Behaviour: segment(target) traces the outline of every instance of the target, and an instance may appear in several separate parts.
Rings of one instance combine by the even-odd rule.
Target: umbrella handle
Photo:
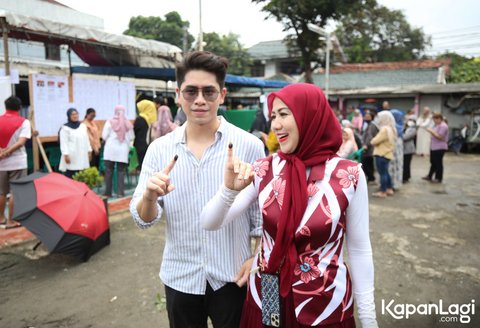
[[[35,251],[42,243],[40,240],[33,248],[33,251]]]

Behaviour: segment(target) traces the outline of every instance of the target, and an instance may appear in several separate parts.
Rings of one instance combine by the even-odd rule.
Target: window
[[[53,44],[45,43],[45,58],[48,60],[52,60],[59,61],[61,60],[60,53],[60,46],[58,45]]]

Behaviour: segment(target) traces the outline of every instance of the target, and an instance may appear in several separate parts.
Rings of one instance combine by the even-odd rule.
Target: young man
[[[233,144],[235,155],[244,161],[251,163],[264,156],[263,145],[258,138],[232,125],[217,115],[218,106],[224,102],[226,91],[224,84],[228,64],[226,59],[207,52],[194,52],[186,55],[182,62],[176,66],[178,101],[187,116],[187,122],[172,132],[154,141],[149,147],[144,160],[139,182],[130,205],[130,209],[136,223],[142,228],[151,227],[164,213],[166,218],[166,241],[160,273],[160,277],[164,283],[170,327],[207,327],[207,318],[210,317],[215,327],[238,327],[246,291],[245,283],[248,277],[251,264],[251,237],[258,239],[261,234],[261,217],[258,205],[252,206],[244,216],[222,229],[214,232],[203,230],[198,219],[204,206],[215,194],[222,183],[229,144]]]
[[[21,226],[12,220],[14,200],[12,194],[10,197],[8,219],[5,218],[6,197],[10,190],[10,181],[15,180],[27,175],[27,170],[28,166],[27,159],[27,154],[24,145],[27,140],[31,138],[31,126],[29,121],[20,116],[21,100],[17,97],[12,96],[5,100],[5,105],[6,113],[0,116],[0,224],[6,224],[5,228],[13,228]]]

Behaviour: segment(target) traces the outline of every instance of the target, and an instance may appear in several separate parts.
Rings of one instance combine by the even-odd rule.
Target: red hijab
[[[293,113],[299,132],[299,143],[295,152],[290,154],[285,154],[279,151],[278,155],[286,161],[285,171],[286,188],[282,211],[278,223],[275,244],[270,257],[267,271],[271,273],[277,272],[280,266],[281,295],[285,298],[291,289],[295,264],[297,260],[297,252],[294,241],[296,230],[300,223],[308,204],[306,168],[322,164],[335,156],[342,142],[342,133],[340,125],[335,115],[321,89],[313,84],[299,83],[287,86],[279,91],[271,93],[268,97],[268,107],[271,114],[274,99],[277,97],[283,101]]]

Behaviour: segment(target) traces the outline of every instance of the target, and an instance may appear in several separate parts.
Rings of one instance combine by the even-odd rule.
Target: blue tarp
[[[151,68],[137,67],[115,66],[110,67],[102,66],[75,66],[71,68],[71,73],[78,73],[115,76],[160,80],[169,81],[167,80],[175,81],[175,69],[171,68]],[[227,84],[247,87],[270,88],[281,88],[291,83],[277,80],[266,80],[255,78],[227,74],[225,83]]]

